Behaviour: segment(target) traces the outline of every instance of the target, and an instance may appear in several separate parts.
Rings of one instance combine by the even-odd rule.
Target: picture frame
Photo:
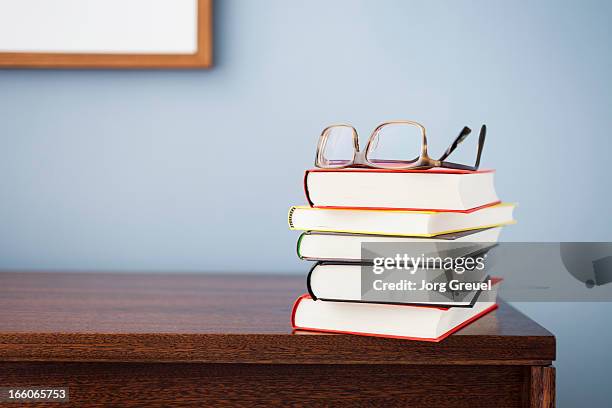
[[[213,0],[195,0],[197,8],[195,34],[196,52],[172,52],[168,53],[158,52],[141,52],[137,53],[108,51],[100,52],[67,52],[55,51],[51,52],[13,51],[6,52],[0,51],[0,68],[65,69],[75,68],[106,69],[200,69],[212,67],[213,57],[213,33],[212,26]],[[132,28],[128,27],[128,30],[136,31]],[[5,6],[9,3],[5,0]],[[109,30],[114,29],[110,25]]]

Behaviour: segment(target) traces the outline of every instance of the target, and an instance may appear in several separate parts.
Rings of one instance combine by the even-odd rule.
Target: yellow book
[[[488,206],[472,211],[437,211],[389,210],[316,208],[305,206],[295,206],[290,208],[288,220],[290,229],[297,230],[333,232],[379,235],[428,237],[457,232],[506,225],[514,223],[513,212],[516,204],[508,203],[502,203]]]

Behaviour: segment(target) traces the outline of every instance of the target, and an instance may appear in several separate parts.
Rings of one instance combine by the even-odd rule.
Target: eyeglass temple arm
[[[485,124],[484,123],[481,127],[479,136],[477,152],[477,155],[475,163],[475,167],[476,169],[479,167],[482,153],[483,150],[486,137],[487,128]]]
[[[461,142],[463,142],[471,132],[471,128],[465,126],[457,137],[449,147],[443,154],[439,159],[439,161],[443,161],[454,152]],[[480,131],[477,149],[477,154],[475,163],[473,167],[475,170],[479,167],[483,148],[486,136],[486,125],[483,124]],[[471,167],[473,166],[464,166],[467,167]]]
[[[439,159],[440,161],[444,161],[454,150],[458,147],[460,143],[464,141],[467,136],[471,133],[471,129],[468,127],[464,127],[459,134],[452,143],[442,155]]]

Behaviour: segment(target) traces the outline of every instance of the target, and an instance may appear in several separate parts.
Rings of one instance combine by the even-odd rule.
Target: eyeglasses
[[[479,136],[476,159],[473,166],[445,161],[459,145],[471,132],[470,128],[464,127],[446,151],[436,161],[428,155],[427,148],[426,128],[415,121],[402,120],[385,122],[376,127],[370,136],[364,152],[360,151],[357,130],[352,126],[344,124],[333,125],[324,129],[319,139],[315,162],[316,167],[327,168],[366,167],[388,169],[425,169],[435,167],[468,170],[474,170],[478,169],[486,135],[486,125],[482,125]]]

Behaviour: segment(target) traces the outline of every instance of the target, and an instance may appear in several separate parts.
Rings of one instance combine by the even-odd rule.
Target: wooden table
[[[434,343],[355,336],[292,332],[289,321],[292,302],[305,288],[305,277],[265,275],[42,273],[0,273],[0,386],[20,386],[69,387],[70,405],[105,406],[188,406],[300,404],[345,406],[370,405],[422,407],[554,407],[555,371],[551,364],[555,357],[555,338],[547,330],[506,304],[439,343]],[[55,407],[69,405],[53,403]]]

